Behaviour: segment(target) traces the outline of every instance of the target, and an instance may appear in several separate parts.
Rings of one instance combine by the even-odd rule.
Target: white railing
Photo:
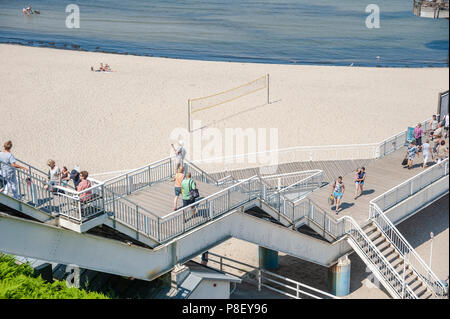
[[[330,236],[335,240],[341,239],[348,235],[353,241],[354,245],[359,249],[359,253],[363,255],[366,260],[378,274],[384,282],[395,295],[400,298],[417,298],[409,286],[403,287],[404,282],[400,276],[355,221],[350,216],[344,216],[336,220],[325,211],[309,199],[307,198],[295,204],[294,209],[294,223],[300,222],[304,219],[313,224],[323,231],[323,237]]]
[[[366,264],[370,263],[372,270],[381,275],[380,281],[384,283],[386,288],[396,295],[398,298],[407,299],[417,299],[417,297],[408,285],[405,285],[405,281],[393,267],[368,237],[356,222],[350,216],[344,216],[338,220],[337,223],[343,223],[344,233],[349,236],[357,249],[359,248],[359,252],[362,259],[365,259]]]
[[[391,221],[386,217],[385,212],[390,208],[413,195],[449,173],[449,160],[448,158],[443,161],[430,167],[424,171],[391,189],[374,199],[370,202],[369,219],[373,220],[386,237],[395,247],[405,260],[405,262],[422,280],[436,296],[443,296],[445,292],[445,288],[438,278],[409,243],[401,234]]]
[[[255,176],[249,178],[219,191],[190,205],[181,208],[159,219],[159,226],[160,230],[158,240],[160,242],[166,241],[191,229],[207,222],[223,214],[239,207],[255,199],[258,195],[245,192],[244,185],[249,183]]]
[[[427,285],[430,290],[437,296],[445,296],[445,288],[438,278],[420,256],[381,210],[376,204],[371,203],[370,208],[372,219],[376,224],[380,230],[389,241],[396,249],[404,259],[405,265],[410,267],[420,278],[423,283]]]
[[[449,173],[449,160],[448,158],[438,164],[433,165],[417,175],[396,186],[372,200],[371,202],[377,205],[383,212],[396,205],[400,202],[413,195]],[[371,218],[370,214],[368,218]]]
[[[257,286],[259,292],[263,287],[294,299],[300,299],[304,296],[315,299],[340,299],[340,298],[318,289],[272,272],[223,256],[208,251],[208,263],[213,263],[217,265],[215,268],[225,273],[236,276],[236,272],[224,270],[226,268],[230,268],[244,274],[241,279]],[[212,258],[216,256],[217,260]]]

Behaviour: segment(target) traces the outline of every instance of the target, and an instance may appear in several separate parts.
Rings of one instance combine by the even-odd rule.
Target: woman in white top
[[[15,199],[18,199],[16,169],[22,169],[27,172],[27,169],[20,165],[16,164],[16,160],[14,156],[10,152],[13,145],[11,141],[7,141],[4,145],[4,151],[0,153],[0,164],[1,174],[3,177],[6,184],[3,191],[4,194],[8,195],[10,189],[11,190]]]
[[[423,168],[426,168],[427,166],[427,164],[430,158],[433,160],[433,156],[431,151],[431,147],[429,143],[429,139],[428,138],[422,146],[423,150]]]

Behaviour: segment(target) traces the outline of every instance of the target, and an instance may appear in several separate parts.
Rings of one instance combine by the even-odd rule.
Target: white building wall
[[[187,299],[229,299],[230,285],[229,281],[219,281],[207,280],[203,280],[191,294]],[[214,288],[214,284],[216,285]]]

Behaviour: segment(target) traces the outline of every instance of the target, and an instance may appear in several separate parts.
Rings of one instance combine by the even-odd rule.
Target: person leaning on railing
[[[90,181],[86,179],[88,178],[88,172],[86,171],[81,171],[80,173],[81,181],[78,185],[77,187],[77,191],[80,192],[81,192],[91,187],[92,186]],[[92,198],[92,193],[90,190],[79,195],[80,201],[85,202],[90,199]]]
[[[50,189],[49,190],[53,192],[55,192],[55,189],[52,187],[60,184],[60,175],[61,171],[59,167],[57,166],[56,165],[55,161],[51,159],[50,158],[47,162],[47,164],[49,167],[48,177],[49,179],[48,184]]]
[[[11,141],[7,141],[4,145],[4,150],[0,154],[1,176],[2,174],[5,184],[3,193],[8,195],[10,189],[11,190],[15,199],[18,199],[17,186],[17,179],[15,169],[21,169],[28,172],[27,168],[20,165],[16,164],[16,160],[14,156],[10,152],[13,145]]]

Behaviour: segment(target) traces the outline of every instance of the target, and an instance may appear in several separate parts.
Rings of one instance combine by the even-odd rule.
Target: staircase
[[[416,272],[408,262],[405,263],[405,259],[402,255],[376,225],[373,221],[363,228],[364,233],[368,237],[379,252],[395,271],[402,280],[405,284],[405,288],[408,287],[412,293],[411,296],[414,296],[420,299],[428,299],[432,297],[433,293],[427,286],[425,282]],[[401,289],[396,291],[400,297],[404,297],[403,292]],[[403,287],[399,287],[399,288],[403,289]]]

